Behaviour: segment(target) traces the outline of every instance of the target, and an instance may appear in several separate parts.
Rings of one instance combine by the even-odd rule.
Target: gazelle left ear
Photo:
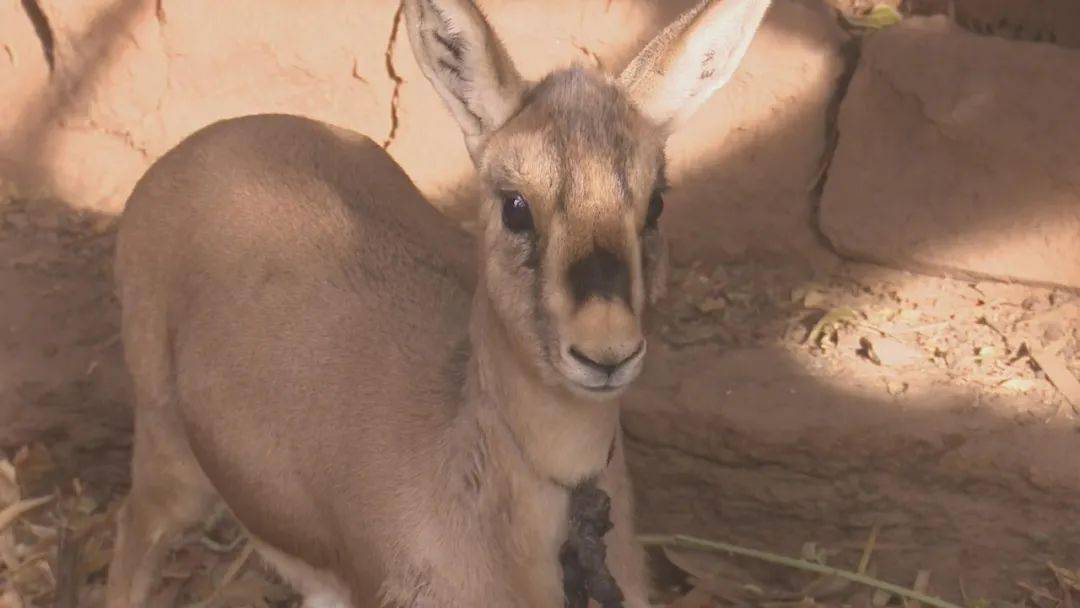
[[[421,70],[432,84],[461,127],[470,153],[474,155],[483,138],[501,126],[519,107],[524,87],[523,81],[491,27],[472,0],[405,0],[406,25],[413,51]]]
[[[740,63],[770,4],[770,0],[703,0],[664,30],[646,46],[622,73],[620,80],[639,109],[656,123],[670,132],[677,124],[691,115],[717,90],[729,80]]]

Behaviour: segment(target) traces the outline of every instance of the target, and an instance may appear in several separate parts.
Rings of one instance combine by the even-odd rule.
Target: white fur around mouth
[[[590,392],[601,394],[611,393],[619,390],[625,388],[625,385],[606,385],[594,386],[577,385],[581,388]]]
[[[647,349],[645,342],[625,365],[610,375],[601,374],[589,369],[576,361],[567,351],[563,351],[561,359],[555,366],[566,382],[574,388],[595,396],[612,395],[627,388],[640,374],[644,364],[644,356]]]
[[[629,383],[621,385],[608,385],[589,386],[574,381],[568,378],[564,378],[565,383],[572,393],[575,393],[582,397],[589,399],[605,400],[616,397],[624,392],[629,385]]]
[[[557,370],[563,381],[571,390],[590,397],[607,397],[614,396],[626,390],[636,379],[640,374],[641,363],[636,363],[637,369],[626,371],[630,373],[618,373],[613,377],[607,378],[605,382],[596,383],[596,378],[583,378],[579,370],[572,367],[561,365],[556,366]]]

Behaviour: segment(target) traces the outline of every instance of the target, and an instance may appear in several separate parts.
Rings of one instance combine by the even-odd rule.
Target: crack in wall
[[[382,144],[383,149],[388,149],[396,137],[399,125],[399,117],[398,113],[400,96],[400,90],[404,80],[398,73],[394,64],[393,52],[403,16],[404,6],[404,0],[399,5],[394,15],[392,27],[385,53],[385,64],[388,76],[394,82],[390,105],[390,127],[388,135]]]
[[[1075,496],[1076,487],[1059,485],[1046,487],[1036,484],[1020,470],[1004,470],[991,465],[961,472],[942,470],[932,477],[942,457],[956,451],[960,446],[931,449],[921,456],[915,455],[899,471],[871,463],[862,463],[856,458],[845,458],[832,462],[823,462],[818,451],[810,450],[787,452],[779,458],[761,458],[745,441],[738,445],[726,445],[726,454],[712,453],[641,435],[624,427],[623,432],[629,449],[638,461],[659,458],[669,466],[684,470],[700,470],[702,466],[716,471],[733,472],[752,472],[763,475],[788,475],[809,486],[834,487],[844,479],[889,479],[901,484],[913,483],[941,490],[953,485],[953,491],[962,494],[976,494],[985,499],[993,496],[1005,508],[1007,504],[1034,504],[1047,509],[1069,509],[1069,496]],[[699,473],[692,483],[698,483],[705,477]],[[957,481],[957,474],[964,476]]]
[[[29,19],[41,44],[42,49],[50,74],[54,73],[55,65],[55,37],[48,19],[46,15],[37,0],[21,0],[21,4]]]
[[[839,125],[840,110],[861,59],[861,37],[854,36],[841,46],[840,52],[845,62],[844,70],[837,80],[834,92],[825,113],[825,126],[826,144],[821,157],[821,164],[810,190],[812,205],[810,219],[810,227],[818,242],[840,258],[850,260],[833,242],[824,231],[821,221],[821,209],[824,191],[834,156],[838,147],[840,134]]]
[[[624,426],[623,431],[629,445],[648,450],[659,451],[668,450],[687,459],[724,469],[757,470],[774,469],[801,476],[808,480],[830,483],[836,479],[859,471],[858,467],[840,465],[824,471],[812,453],[805,451],[799,454],[788,452],[782,457],[766,458],[754,453],[747,447],[728,440],[724,448],[726,454],[722,455],[644,436]],[[807,466],[797,467],[796,460],[806,462]]]
[[[92,132],[100,133],[117,139],[129,148],[142,156],[147,163],[151,163],[155,160],[155,156],[144,146],[137,142],[133,133],[129,130],[125,130],[109,127],[101,124],[91,118],[88,122]]]
[[[603,62],[598,54],[585,45],[579,43],[572,38],[571,43],[586,59],[592,63],[594,67],[602,71],[605,69]]]

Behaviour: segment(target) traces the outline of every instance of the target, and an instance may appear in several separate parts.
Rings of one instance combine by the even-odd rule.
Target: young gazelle
[[[261,554],[303,593],[308,607],[558,607],[564,604],[559,552],[567,536],[569,494],[579,484],[592,480],[612,497],[614,528],[607,536],[609,566],[632,608],[648,606],[642,556],[635,544],[616,397],[638,376],[646,350],[641,319],[664,285],[665,245],[659,229],[665,136],[732,75],[762,18],[769,0],[704,0],[654,39],[617,80],[579,67],[555,72],[536,84],[524,82],[472,0],[405,0],[408,35],[423,71],[460,124],[483,186],[478,246],[432,209],[394,161],[365,137],[304,118],[265,114],[220,122],[195,133],[158,161],[138,183],[122,219],[116,256],[124,343],[137,401],[132,492],[122,512],[106,598],[109,608],[143,606],[168,543],[223,503],[249,531]]]

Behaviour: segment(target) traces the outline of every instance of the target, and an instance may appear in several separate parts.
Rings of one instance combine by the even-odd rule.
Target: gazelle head
[[[481,286],[517,357],[544,382],[601,400],[615,396],[640,374],[646,346],[641,323],[647,307],[664,293],[667,247],[658,222],[663,211],[665,140],[674,127],[689,117],[712,93],[728,81],[741,60],[768,7],[769,0],[703,0],[651,41],[617,79],[583,67],[556,71],[534,84],[524,81],[480,11],[471,0],[405,0],[408,33],[418,63],[461,126],[482,185]]]

